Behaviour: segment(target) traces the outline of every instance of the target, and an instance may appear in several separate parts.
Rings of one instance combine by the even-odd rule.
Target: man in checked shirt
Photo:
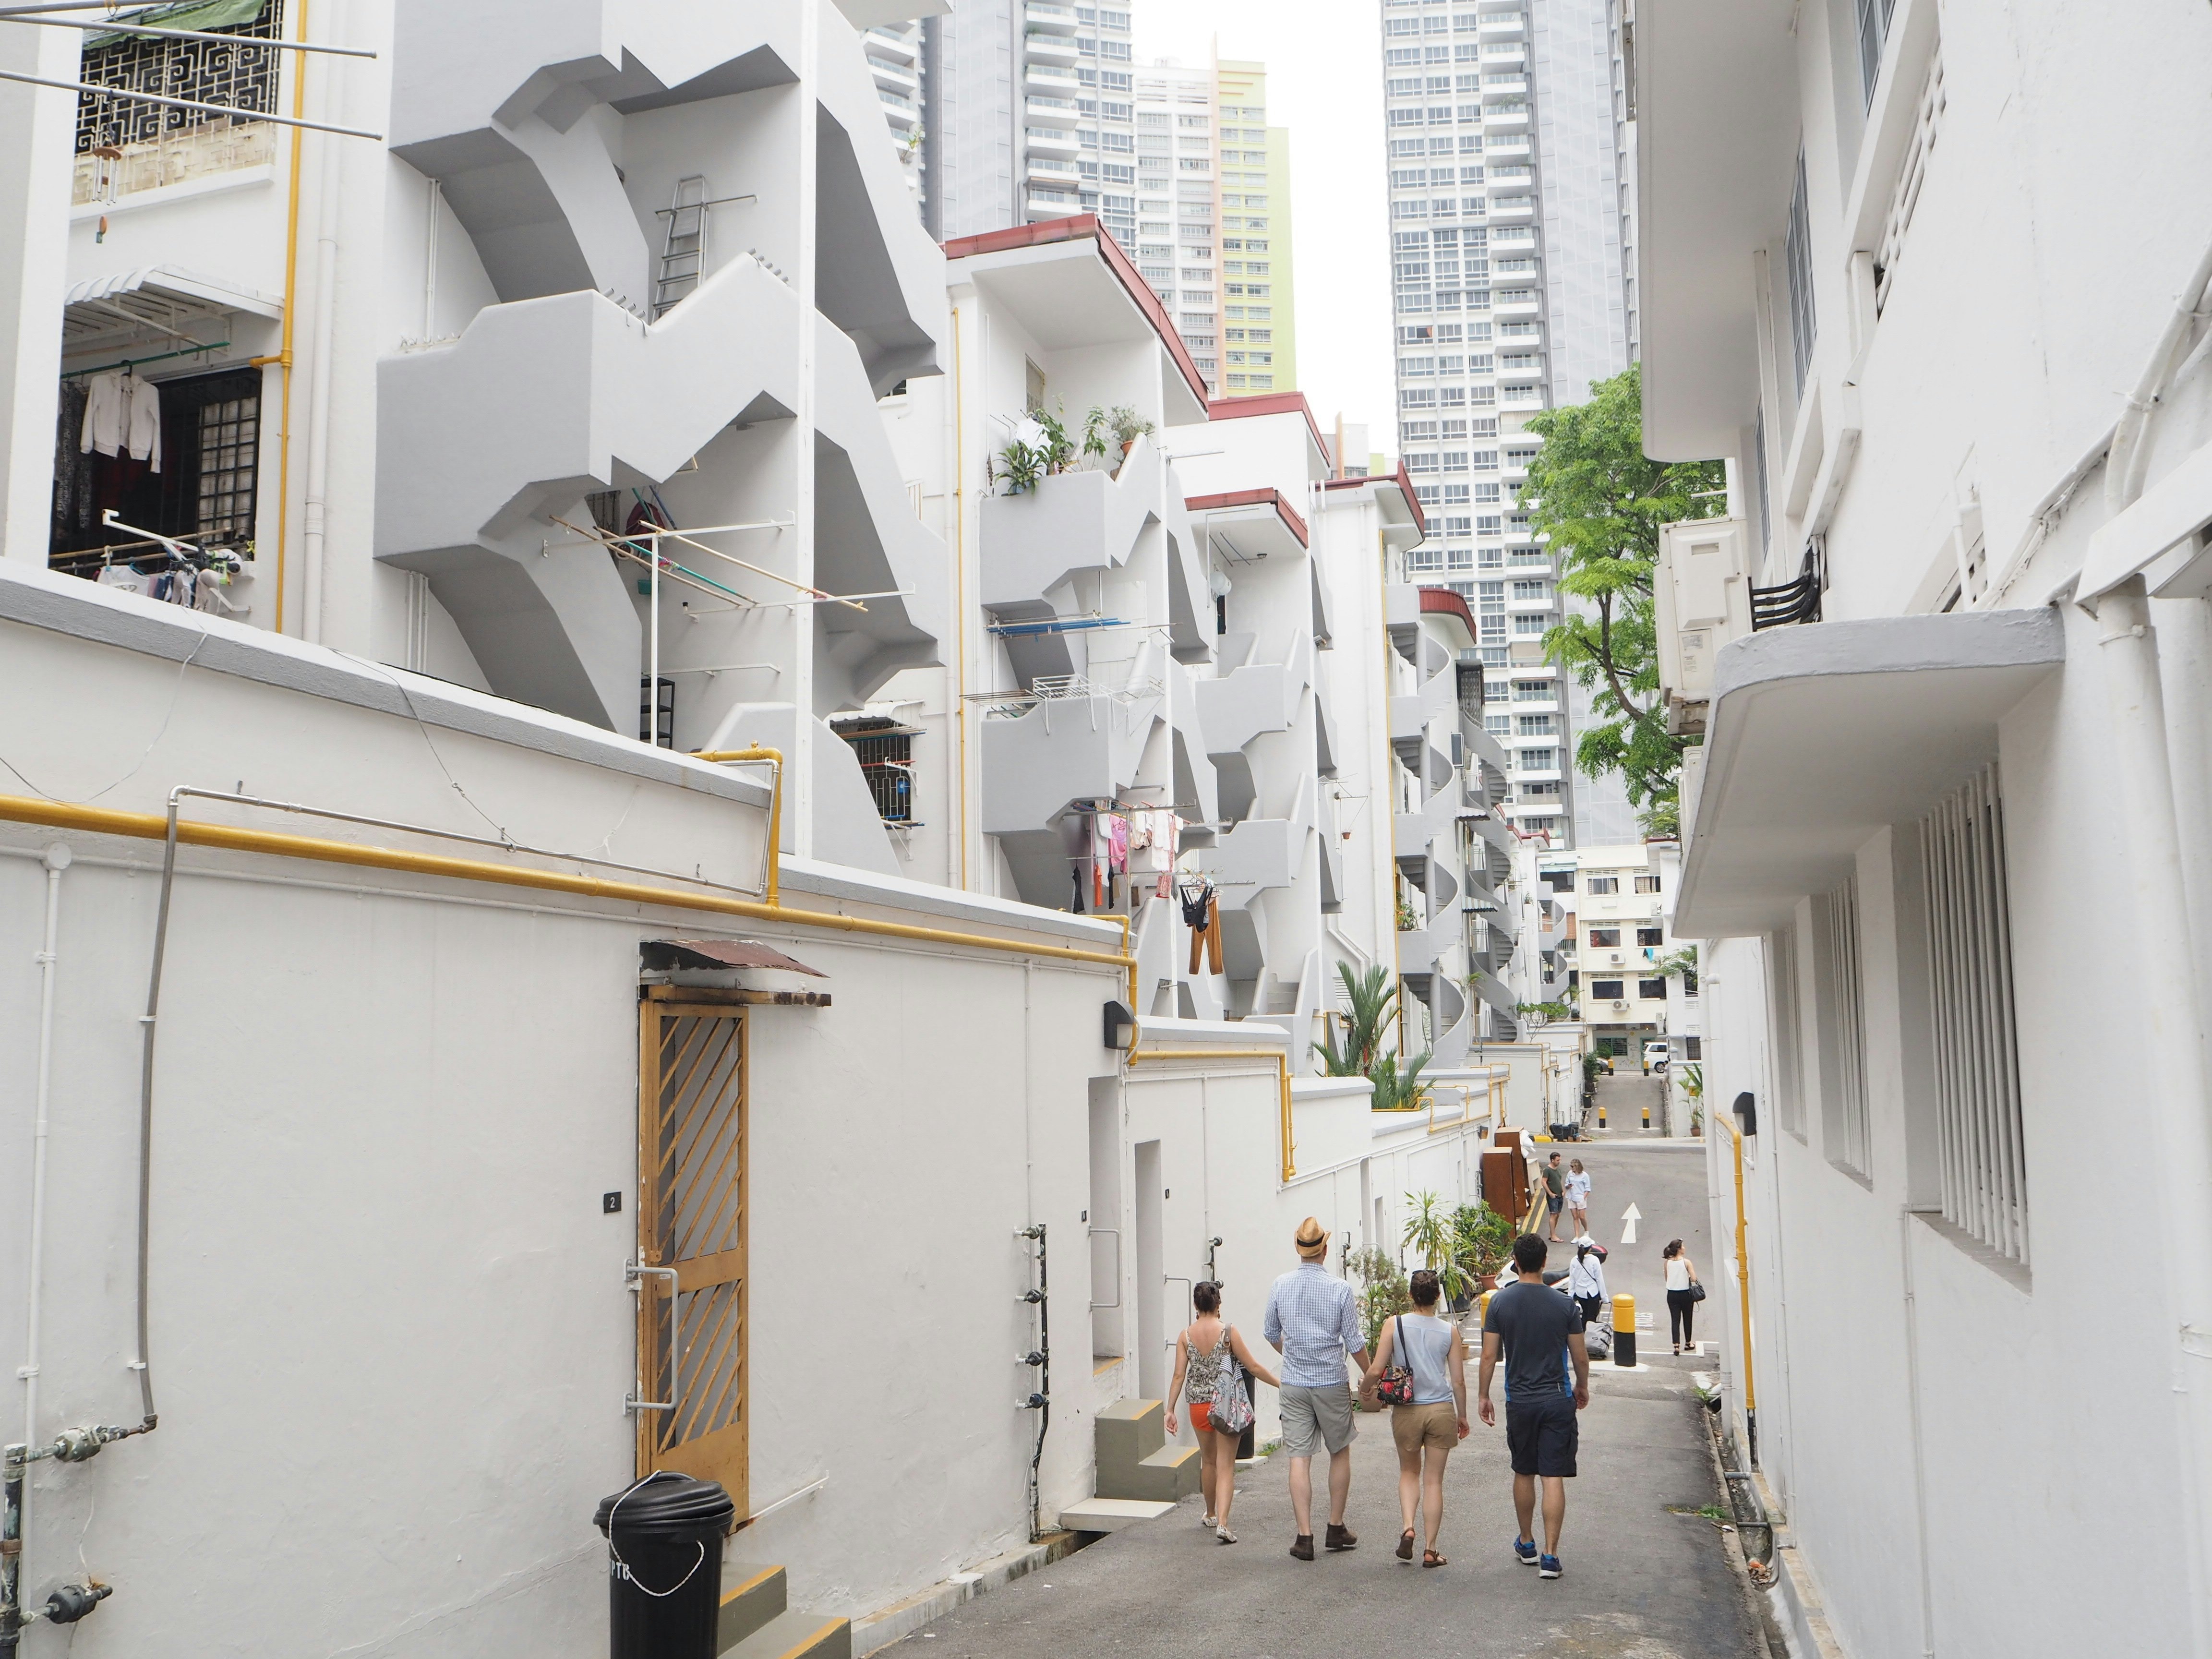
[[[1358,1540],[1345,1522],[1351,1474],[1350,1444],[1356,1433],[1346,1362],[1363,1373],[1368,1360],[1354,1293],[1349,1283],[1328,1273],[1324,1266],[1329,1235],[1316,1218],[1309,1216],[1299,1226],[1294,1240],[1302,1265],[1275,1280],[1268,1297],[1263,1334],[1282,1354],[1280,1405],[1284,1449],[1289,1459],[1289,1486],[1297,1533],[1289,1553],[1298,1560],[1313,1560],[1311,1461],[1319,1445],[1329,1454],[1329,1517],[1324,1545],[1330,1551],[1352,1550]]]

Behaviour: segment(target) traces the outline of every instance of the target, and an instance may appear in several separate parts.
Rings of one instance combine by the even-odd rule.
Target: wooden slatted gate
[[[748,1514],[747,1282],[747,1029],[745,1008],[716,1001],[712,991],[653,985],[641,1004],[639,1262],[659,1271],[640,1275],[638,1356],[643,1401],[665,1404],[637,1410],[637,1474],[667,1468],[723,1484],[743,1517]]]

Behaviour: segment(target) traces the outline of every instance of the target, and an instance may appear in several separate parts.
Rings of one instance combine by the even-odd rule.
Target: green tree
[[[1633,365],[1620,375],[1592,384],[1590,401],[1538,413],[1526,425],[1547,441],[1532,465],[1522,499],[1530,505],[1530,528],[1547,533],[1560,568],[1559,590],[1589,601],[1595,615],[1571,615],[1546,635],[1546,655],[1591,691],[1598,722],[1581,732],[1576,765],[1588,775],[1621,772],[1631,802],[1645,809],[1646,828],[1663,831],[1677,816],[1679,765],[1690,740],[1668,733],[1658,685],[1653,584],[1662,524],[1707,515],[1725,481],[1721,462],[1662,463],[1646,458],[1642,444],[1640,368]]]
[[[1380,964],[1370,966],[1364,975],[1357,975],[1348,963],[1336,964],[1345,988],[1349,1012],[1332,1015],[1325,1028],[1323,1042],[1310,1045],[1322,1057],[1327,1076],[1365,1076],[1377,1059],[1399,990],[1390,981],[1389,971]],[[1337,1045],[1337,1026],[1341,1022],[1345,1042],[1340,1049]]]

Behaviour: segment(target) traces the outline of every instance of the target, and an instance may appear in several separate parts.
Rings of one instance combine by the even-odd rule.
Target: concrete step
[[[1175,1501],[1200,1491],[1202,1460],[1199,1447],[1170,1445],[1142,1460],[1138,1467],[1139,1497],[1157,1501]]]
[[[1179,1506],[1170,1502],[1110,1498],[1094,1498],[1064,1507],[1060,1513],[1059,1525],[1070,1531],[1102,1533],[1111,1532],[1174,1512]]]
[[[787,1611],[776,1616],[734,1646],[720,1650],[730,1659],[852,1659],[852,1636],[850,1620],[798,1611]]]
[[[787,1581],[784,1567],[726,1561],[718,1625],[718,1652],[726,1652],[787,1611]]]
[[[1133,1468],[1142,1460],[1162,1449],[1165,1443],[1163,1406],[1158,1400],[1123,1399],[1110,1403],[1098,1412],[1095,1419],[1095,1450],[1101,1467]]]

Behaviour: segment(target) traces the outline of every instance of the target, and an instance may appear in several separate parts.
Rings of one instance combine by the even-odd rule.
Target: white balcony
[[[1500,129],[1526,131],[1529,120],[1529,110],[1526,102],[1503,101],[1492,104],[1486,100],[1484,116],[1486,133]]]
[[[866,56],[870,70],[879,90],[889,89],[911,96],[918,91],[919,82],[918,73],[911,65],[897,62],[871,51]]]
[[[1041,64],[1073,66],[1078,59],[1079,53],[1075,40],[1071,36],[1031,31],[1025,35],[1025,52],[1028,64],[1032,66]]]
[[[871,58],[879,55],[911,65],[918,61],[918,47],[915,41],[884,28],[871,28],[863,37],[864,49]]]
[[[1489,12],[1481,16],[1479,27],[1480,38],[1486,42],[1494,40],[1522,40],[1527,33],[1526,15],[1516,9],[1509,12]]]
[[[1528,82],[1525,75],[1516,72],[1485,74],[1483,80],[1483,98],[1486,105],[1495,103],[1510,103],[1525,99],[1528,91]]]
[[[1540,314],[1541,307],[1540,295],[1534,289],[1508,289],[1492,291],[1492,315],[1498,317],[1533,317]]]
[[[1526,130],[1522,131],[1492,131],[1485,135],[1486,155],[1493,157],[1512,157],[1530,155],[1530,140]]]
[[[1483,46],[1481,63],[1486,69],[1495,67],[1501,69],[1524,65],[1527,58],[1526,47],[1517,39],[1504,45]]]
[[[1032,156],[1041,151],[1052,155],[1073,159],[1079,149],[1079,138],[1073,130],[1046,126],[1030,126],[1024,129],[1024,137]]]
[[[1079,175],[1073,161],[1033,151],[1026,158],[1025,174],[1033,185],[1063,186],[1073,191],[1079,187]]]
[[[1489,199],[1488,212],[1489,222],[1494,226],[1504,224],[1522,224],[1533,222],[1535,207],[1534,198],[1527,195],[1493,196]]]
[[[1073,7],[1048,3],[1044,0],[1031,0],[1024,8],[1024,18],[1029,32],[1033,34],[1041,30],[1073,35],[1080,26]]]
[[[1081,117],[1079,106],[1075,99],[1042,96],[1033,93],[1026,98],[1024,106],[1026,119],[1030,122],[1073,129],[1079,123]]]
[[[1024,63],[1024,86],[1030,92],[1041,92],[1048,95],[1075,97],[1079,90],[1079,82],[1072,68],[1060,68],[1030,57]]]

